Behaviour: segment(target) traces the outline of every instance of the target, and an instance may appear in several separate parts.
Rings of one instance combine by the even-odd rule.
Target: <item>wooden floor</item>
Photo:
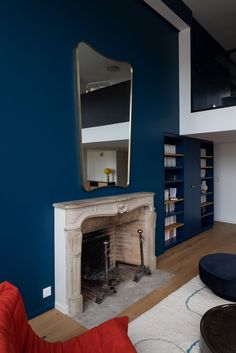
[[[226,223],[216,222],[213,228],[167,251],[162,255],[157,258],[157,263],[160,270],[171,272],[175,275],[165,284],[161,287],[155,290],[119,314],[119,316],[128,315],[131,321],[152,307],[164,298],[187,282],[192,278],[198,274],[198,264],[201,257],[209,253],[220,252],[236,253],[236,225]],[[39,335],[49,341],[53,342],[59,340],[63,341],[67,339],[83,332],[86,330],[73,320],[55,310],[52,310],[35,318],[30,321],[32,327]]]

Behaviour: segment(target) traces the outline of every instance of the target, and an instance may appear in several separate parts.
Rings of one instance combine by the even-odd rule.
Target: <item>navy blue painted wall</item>
[[[47,0],[20,1],[1,2],[0,9],[0,102],[1,127],[0,132],[0,158],[1,162],[0,183],[1,244],[0,257],[0,280],[9,280],[20,288],[30,317],[54,306],[54,295],[42,300],[42,288],[54,284],[54,264],[53,203],[63,201],[138,191],[151,191],[156,193],[156,205],[158,216],[156,253],[160,252],[163,240],[159,235],[163,220],[163,131],[178,133],[178,32],[140,0],[120,0],[111,6],[110,0]],[[88,193],[81,189],[76,117],[75,50],[76,45],[83,40],[108,57],[129,62],[134,69],[133,94],[131,173],[130,186],[126,189],[113,188],[101,189]]]

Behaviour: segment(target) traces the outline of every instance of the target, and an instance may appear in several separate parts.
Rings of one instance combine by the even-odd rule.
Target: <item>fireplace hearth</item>
[[[156,262],[154,245],[155,243],[155,237],[156,215],[154,207],[154,193],[137,193],[66,202],[54,204],[55,212],[55,307],[64,313],[72,316],[83,311],[83,296],[81,290],[81,280],[94,277],[95,279],[103,272],[104,262],[102,247],[103,247],[103,241],[109,239],[110,249],[109,268],[115,270],[116,263],[128,263],[136,266],[140,265],[140,246],[137,235],[138,228],[143,230],[143,255],[144,261],[143,266],[153,272],[156,268]],[[89,258],[93,258],[91,262]]]

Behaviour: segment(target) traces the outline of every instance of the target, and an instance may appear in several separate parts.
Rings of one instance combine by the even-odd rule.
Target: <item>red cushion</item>
[[[92,353],[137,353],[131,342],[127,334],[128,324],[128,317],[122,317],[120,318],[115,318],[105,322],[96,327],[93,328],[77,337],[74,338],[68,341],[63,344],[63,352],[66,353],[83,353],[81,352]]]
[[[28,323],[22,298],[17,288],[7,282],[0,283],[0,353],[135,353],[136,351],[127,335],[128,321],[128,317],[119,318],[115,318],[104,323],[90,330],[79,336],[65,342],[49,343],[42,339],[34,333]]]

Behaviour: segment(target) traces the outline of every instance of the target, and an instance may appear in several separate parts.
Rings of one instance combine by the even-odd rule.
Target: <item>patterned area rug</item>
[[[206,311],[215,306],[225,304],[229,302],[218,297],[210,290],[204,286],[199,277],[197,276],[162,301],[154,307],[129,324],[129,335],[138,352],[139,353],[200,353],[199,343],[200,327],[200,321],[202,316]]]
[[[134,273],[130,272],[130,278],[127,278],[123,281],[116,287],[117,293],[110,296],[105,297],[101,304],[95,304],[95,298],[88,303],[86,303],[84,312],[75,316],[76,317],[72,317],[83,326],[87,328],[91,328],[117,315],[122,311],[155,289],[161,286],[174,276],[173,274],[159,270],[157,270],[150,276],[143,276],[138,283],[133,281],[133,274]]]

